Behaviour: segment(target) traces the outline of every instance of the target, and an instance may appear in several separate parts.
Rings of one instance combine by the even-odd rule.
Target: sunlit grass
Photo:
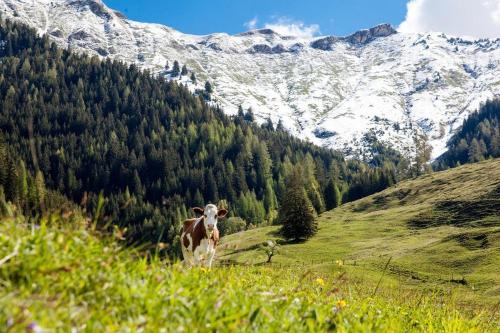
[[[393,258],[382,283],[389,284],[388,288],[412,289],[416,292],[426,290],[458,294],[457,301],[462,307],[494,309],[500,301],[500,275],[497,270],[500,259],[500,213],[464,226],[442,225],[425,228],[412,228],[407,221],[417,218],[421,214],[433,210],[433,204],[442,200],[475,200],[491,193],[500,185],[500,159],[468,165],[403,182],[383,192],[343,206],[333,211],[324,213],[318,218],[319,232],[307,242],[284,244],[280,247],[280,254],[272,259],[278,266],[303,265],[312,267],[316,270],[329,270],[339,258],[343,261],[351,279],[376,283],[388,259]],[[239,263],[257,264],[265,261],[265,255],[259,252],[257,245],[269,239],[280,239],[276,232],[280,227],[266,227],[228,236],[222,240],[218,258]]]
[[[306,266],[278,267],[270,265],[218,267],[211,270],[201,269],[186,270],[179,264],[171,264],[161,259],[136,250],[123,248],[112,239],[97,236],[83,226],[29,225],[20,220],[3,220],[0,225],[0,259],[7,258],[0,266],[0,327],[10,332],[24,332],[30,329],[66,332],[72,331],[83,332],[235,332],[239,331],[270,332],[320,332],[324,331],[355,332],[479,332],[494,331],[495,325],[490,312],[472,311],[465,312],[455,305],[452,299],[438,294],[391,290],[383,288],[375,293],[375,284],[354,279],[340,262],[327,269],[314,269]]]

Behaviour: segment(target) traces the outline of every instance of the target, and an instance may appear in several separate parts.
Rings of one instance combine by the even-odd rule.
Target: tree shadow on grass
[[[280,245],[284,245],[301,244],[306,242],[308,240],[306,239],[298,239],[288,240],[284,239],[280,229],[275,230],[271,231],[270,231],[266,233],[266,236],[273,237],[277,238],[276,239],[276,242]]]
[[[261,245],[261,243],[257,243],[259,244],[252,245],[247,247],[234,249],[227,249],[228,251],[226,255],[231,255],[254,250],[258,249]],[[229,251],[230,250],[232,251]]]
[[[281,239],[277,241],[279,245],[287,245],[302,244],[306,242],[308,240],[306,239],[295,239],[289,240]]]
[[[281,230],[279,229],[275,230],[273,230],[266,233],[266,236],[270,236],[278,238],[281,238],[282,237]]]

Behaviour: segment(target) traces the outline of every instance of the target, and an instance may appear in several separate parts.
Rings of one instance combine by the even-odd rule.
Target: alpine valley
[[[471,40],[449,36],[441,33],[415,34],[400,33],[387,23],[343,37],[328,36],[303,38],[281,35],[270,29],[255,30],[235,35],[221,33],[204,36],[187,35],[166,26],[136,22],[109,8],[99,0],[1,0],[0,5],[2,16],[27,24],[41,33],[48,33],[60,47],[136,64],[142,69],[174,79],[166,69],[166,65],[177,61],[196,74],[197,81],[190,80],[190,75],[175,77],[194,91],[209,81],[215,89],[211,100],[229,114],[235,114],[240,105],[246,109],[251,107],[258,121],[263,122],[270,118],[275,124],[280,120],[292,134],[320,145],[341,150],[349,156],[363,150],[365,134],[375,134],[379,140],[409,154],[415,150],[415,136],[425,134],[433,148],[432,158],[436,158],[446,151],[446,143],[467,117],[483,103],[500,95],[500,39]]]

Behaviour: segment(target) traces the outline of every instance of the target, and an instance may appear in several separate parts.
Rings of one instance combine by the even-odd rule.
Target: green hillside
[[[157,250],[124,248],[121,241],[102,235],[75,215],[69,216],[54,216],[40,220],[38,225],[26,223],[22,217],[0,219],[0,328],[4,332],[339,332],[495,332],[498,328],[498,320],[491,308],[472,308],[461,306],[457,299],[444,294],[380,287],[368,280],[360,283],[352,279],[348,268],[338,265],[326,271],[314,270],[307,266],[280,267],[264,265],[217,267],[211,270],[201,269],[186,270],[178,263],[172,264],[151,253],[164,251],[160,246]],[[115,238],[122,238],[118,231]]]
[[[498,332],[499,277],[496,264],[499,260],[499,213],[500,159],[466,166],[408,181],[374,196],[344,206],[320,216],[320,232],[307,243],[283,245],[273,264],[263,264],[264,259],[255,248],[259,243],[275,236],[276,228],[263,228],[229,236],[223,240],[221,259],[243,263],[225,266],[223,260],[213,269],[184,269],[181,264],[162,259],[166,245],[161,243],[154,247],[129,248],[119,228],[113,235],[103,234],[77,213],[66,212],[27,222],[8,202],[5,210],[11,214],[0,218],[0,327],[9,332],[333,332]]]
[[[496,304],[500,299],[500,276],[498,266],[500,259],[500,159],[468,165],[403,182],[385,191],[325,213],[318,217],[319,230],[316,236],[304,243],[282,245],[280,254],[272,260],[278,265],[292,265],[299,264],[312,265],[313,269],[327,271],[340,259],[351,276],[362,280],[376,280],[391,257],[385,280],[392,287],[455,291],[459,293],[464,304]],[[276,232],[279,227],[266,227],[228,236],[223,239],[223,251],[218,253],[221,261],[245,263],[259,263],[265,260],[264,255],[258,249],[258,245],[265,240],[279,238]]]

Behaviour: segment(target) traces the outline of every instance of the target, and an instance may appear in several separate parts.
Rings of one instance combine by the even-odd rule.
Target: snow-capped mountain
[[[230,114],[236,113],[239,104],[246,108],[251,107],[260,121],[270,118],[275,123],[280,120],[294,134],[318,144],[345,150],[360,148],[363,134],[373,132],[382,140],[401,150],[412,150],[414,133],[426,133],[434,149],[433,156],[437,157],[444,151],[446,142],[467,115],[488,99],[500,96],[500,39],[466,40],[437,33],[421,34],[399,33],[389,25],[382,25],[344,37],[331,36],[310,38],[284,36],[268,29],[255,30],[237,35],[215,34],[204,36],[187,35],[165,26],[135,22],[110,9],[99,0],[0,0],[0,12],[5,17],[23,22],[48,35],[60,45],[75,51],[84,52],[136,64],[155,73],[164,74],[166,64],[177,60],[196,73],[200,83],[209,80],[214,87],[214,99]],[[186,75],[181,81],[190,83]]]

